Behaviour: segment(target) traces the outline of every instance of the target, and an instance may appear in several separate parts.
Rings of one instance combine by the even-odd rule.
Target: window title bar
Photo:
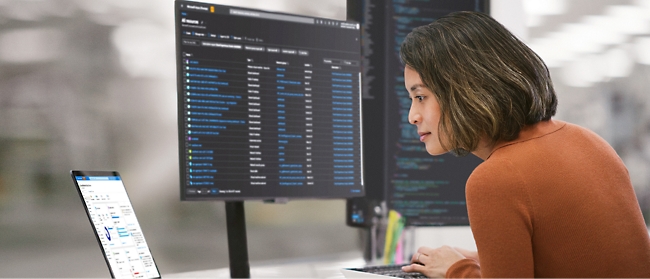
[[[111,180],[120,180],[122,179],[118,176],[75,176],[76,180],[96,181],[100,181],[102,180],[106,181]]]
[[[234,16],[239,16],[266,19],[276,20],[308,24],[314,24],[349,29],[359,29],[360,27],[358,23],[338,20],[314,18],[305,16],[293,15],[255,10],[240,8],[236,8],[214,4],[209,4],[186,1],[178,1],[180,9],[209,13],[220,14],[226,14]]]

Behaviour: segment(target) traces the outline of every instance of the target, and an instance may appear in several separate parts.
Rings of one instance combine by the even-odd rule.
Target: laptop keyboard
[[[424,275],[418,272],[411,272],[409,273],[402,271],[401,267],[405,266],[410,264],[405,264],[401,265],[392,265],[372,266],[361,268],[355,268],[349,269],[354,271],[365,272],[375,274],[388,276],[400,278],[429,278]]]

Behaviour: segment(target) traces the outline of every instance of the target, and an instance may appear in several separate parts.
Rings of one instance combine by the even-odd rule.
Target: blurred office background
[[[121,172],[144,231],[163,274],[228,266],[224,203],[218,202],[179,202],[174,27],[173,1],[137,0],[0,0],[0,260],[0,277],[105,277],[109,275],[78,196],[68,174],[70,169],[113,169]],[[588,127],[606,139],[616,150],[627,166],[646,220],[650,220],[650,0],[492,0],[492,14],[541,55],[550,68],[560,102],[556,118]],[[358,231],[345,226],[345,202],[341,200],[294,201],[281,205],[246,202],[250,261],[255,262],[320,256],[361,250]],[[338,19],[345,19],[345,0],[263,0],[217,1],[209,2]]]

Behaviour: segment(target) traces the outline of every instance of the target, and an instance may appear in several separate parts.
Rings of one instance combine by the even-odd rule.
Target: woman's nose
[[[414,125],[420,123],[421,121],[421,114],[412,108],[410,108],[408,117],[409,123]]]

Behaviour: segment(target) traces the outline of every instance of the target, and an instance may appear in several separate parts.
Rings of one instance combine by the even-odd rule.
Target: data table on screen
[[[260,12],[215,5],[197,4],[193,7],[186,3],[179,11],[177,20],[180,25],[178,50],[179,80],[179,124],[181,157],[182,194],[184,198],[210,198],[329,197],[362,194],[361,150],[360,53],[358,24]]]

